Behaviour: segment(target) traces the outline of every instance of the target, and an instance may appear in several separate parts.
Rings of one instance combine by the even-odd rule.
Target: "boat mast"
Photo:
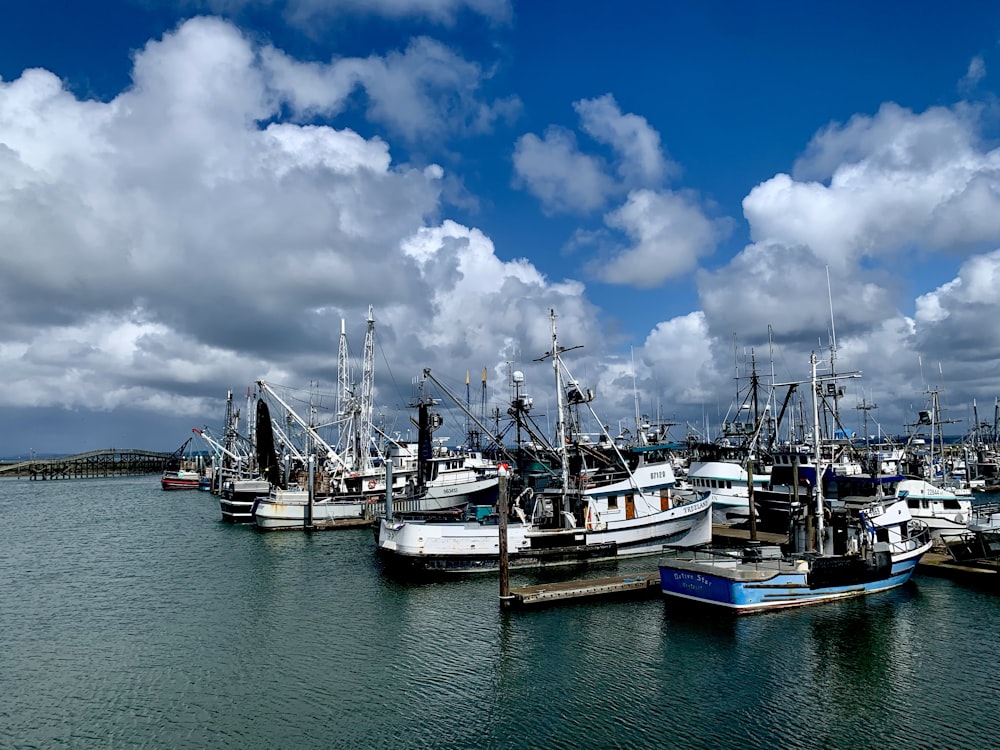
[[[813,411],[813,441],[814,445],[816,478],[814,483],[816,522],[816,550],[819,554],[823,554],[824,519],[824,502],[822,484],[823,470],[822,461],[819,412],[819,402],[817,372],[817,358],[815,352],[812,352],[810,357]]]
[[[562,511],[566,506],[568,489],[569,485],[569,469],[568,438],[566,432],[566,419],[560,361],[560,351],[557,338],[556,317],[554,309],[550,308],[550,322],[552,342],[552,357],[555,379],[557,402],[557,436],[561,458],[562,468]]]
[[[345,321],[342,317],[338,351],[338,386],[336,394],[335,412],[337,416],[339,428],[337,445],[344,450],[348,460],[353,466],[357,467],[357,461],[352,449],[354,426],[353,416],[348,416],[350,405],[350,366]]]
[[[358,430],[363,445],[359,445],[359,454],[357,458],[365,468],[369,468],[371,464],[371,445],[373,437],[373,405],[374,383],[374,342],[375,324],[373,314],[373,307],[369,304],[362,370],[361,397],[359,407],[360,412]]]
[[[248,445],[253,447],[256,443],[256,427],[255,410],[251,408],[252,404],[251,397],[251,389],[248,385],[247,390],[246,405]],[[251,447],[249,458],[250,464],[248,468],[248,476],[252,476],[259,471],[259,467],[256,467],[253,458],[253,452]]]
[[[645,431],[642,427],[642,422],[640,414],[639,397],[637,387],[637,376],[634,355],[634,350],[630,346],[630,351],[632,367],[633,393],[635,416],[636,442],[640,445],[645,445],[647,442],[647,436]]]
[[[310,443],[319,445],[326,453],[326,458],[339,464],[344,468],[350,470],[342,456],[320,436],[314,425],[308,423],[299,416],[278,394],[273,387],[264,381],[258,379],[257,384],[262,393],[266,393],[269,397],[274,399],[285,411],[288,416],[304,431]],[[291,445],[286,435],[285,440],[287,445]],[[312,405],[310,401],[310,408],[312,411]]]
[[[827,265],[826,270],[828,289],[828,296],[831,324],[830,357],[830,368],[831,376],[836,377],[836,367],[837,349],[833,309],[832,298],[832,293],[829,270]],[[833,431],[835,431],[840,423],[839,416],[839,390],[835,387],[832,394],[833,400]],[[834,433],[832,431],[829,437],[833,437]]]
[[[234,455],[233,451],[235,440],[234,411],[232,390],[229,388],[227,396],[225,422],[223,444],[226,449],[226,455],[222,456],[220,470],[233,468],[233,464],[228,457]]]

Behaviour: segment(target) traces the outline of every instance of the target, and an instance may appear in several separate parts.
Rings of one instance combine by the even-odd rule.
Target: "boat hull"
[[[315,499],[310,507],[307,491],[287,490],[258,497],[252,505],[251,520],[258,529],[267,531],[315,528],[330,528],[368,518],[373,519],[385,513],[385,499],[376,495],[346,499],[342,497],[322,498]],[[407,512],[422,512],[447,510],[467,503],[466,497],[449,495],[439,496],[428,495],[418,499],[404,500],[394,499],[393,504],[396,509]]]
[[[270,484],[265,480],[234,480],[224,482],[220,495],[220,508],[223,521],[236,524],[247,524],[253,522],[253,508],[255,500],[260,496],[266,496],[270,490]]]
[[[725,608],[737,613],[751,613],[817,604],[872,594],[901,586],[909,580],[920,558],[932,546],[928,542],[913,549],[891,557],[883,570],[847,570],[818,576],[806,561],[768,560],[748,563],[734,558],[706,557],[699,558],[697,553],[689,555],[680,554],[673,560],[661,561],[659,567],[662,593],[666,596]],[[840,565],[851,561],[833,560]]]
[[[707,497],[649,517],[611,524],[600,530],[578,528],[547,531],[520,523],[507,525],[508,568],[513,569],[529,569],[586,564],[661,553],[665,545],[685,546],[705,545],[711,538],[711,501]],[[461,574],[498,571],[500,566],[500,545],[499,528],[494,518],[492,524],[474,521],[440,523],[407,520],[397,521],[382,519],[379,526],[378,555],[392,568],[412,574]]]
[[[687,480],[695,491],[709,491],[713,504],[713,515],[718,523],[736,524],[748,521],[750,517],[748,475],[745,469],[739,464],[723,461],[698,461],[691,464],[687,473]],[[755,492],[766,483],[768,477],[764,475],[754,475]]]
[[[498,479],[495,475],[458,483],[431,483],[427,485],[424,498],[427,510],[445,509],[468,503],[476,505],[495,505],[498,495]]]
[[[200,475],[196,472],[191,472],[183,471],[179,472],[171,471],[165,471],[161,477],[161,488],[164,490],[199,490]]]

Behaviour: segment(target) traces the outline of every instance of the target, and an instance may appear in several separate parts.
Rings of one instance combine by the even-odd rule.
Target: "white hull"
[[[749,505],[748,472],[737,463],[722,461],[702,461],[690,463],[687,479],[693,489],[700,492],[709,492],[713,505],[713,514],[721,523],[737,523],[749,520]],[[754,475],[755,487],[761,487],[767,483],[769,475]]]
[[[506,529],[510,568],[536,568],[590,562],[661,553],[664,546],[694,546],[708,543],[711,539],[711,501],[704,498],[639,518],[601,523],[597,529],[582,528],[547,530],[521,523],[510,523]],[[379,553],[392,564],[412,571],[428,573],[464,573],[497,570],[499,566],[499,528],[495,523],[463,522],[392,521],[381,519],[379,533]]]
[[[488,497],[490,505],[494,503],[499,479],[495,476],[457,482],[432,482],[427,485],[425,491],[425,499],[432,503],[448,503],[431,509],[453,507],[471,501],[477,501],[481,498]]]
[[[314,500],[310,509],[308,492],[304,490],[279,490],[258,498],[253,509],[253,522],[257,528],[264,530],[277,530],[334,527],[347,521],[384,516],[385,502],[373,496],[354,499],[332,498],[322,498]],[[435,496],[429,493],[421,498],[408,500],[394,499],[393,508],[403,511],[438,511],[453,508],[466,502],[464,495],[451,495]],[[308,523],[311,514],[312,524]]]

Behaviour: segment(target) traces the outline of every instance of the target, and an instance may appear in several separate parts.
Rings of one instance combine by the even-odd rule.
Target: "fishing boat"
[[[909,580],[919,560],[932,544],[925,525],[912,519],[905,499],[898,497],[872,501],[856,511],[843,507],[832,509],[824,503],[822,483],[815,485],[812,503],[793,515],[787,547],[752,545],[736,548],[670,549],[659,562],[661,590],[668,597],[723,607],[740,614],[808,605],[875,593],[897,587]],[[823,456],[819,444],[816,356],[811,356],[814,416],[815,456]]]
[[[273,488],[258,495],[252,505],[252,519],[257,528],[264,530],[319,528],[341,524],[349,520],[372,519],[384,514],[386,487],[384,467],[378,477],[371,473],[361,478],[361,494],[342,493],[309,495],[308,485],[294,484],[286,488]],[[434,512],[462,507],[470,503],[495,502],[498,484],[496,463],[485,461],[480,454],[473,452],[458,454],[447,452],[438,454],[430,463],[432,467],[431,477],[422,487],[415,481],[413,471],[406,472],[404,464],[393,466],[391,473],[396,507],[409,512]],[[396,471],[402,475],[396,479]]]
[[[802,445],[774,452],[771,472],[767,482],[754,492],[755,507],[759,516],[758,529],[782,534],[787,533],[792,519],[815,504],[817,481],[821,486],[824,502],[833,508],[845,507],[849,510],[858,511],[874,501],[880,501],[896,495],[904,475],[881,473],[882,464],[870,454],[864,460],[853,457],[850,442],[834,440],[820,440],[819,446]],[[821,450],[822,471],[817,471],[816,450]]]
[[[198,490],[201,476],[197,463],[189,457],[187,450],[193,438],[189,438],[164,462],[164,469],[161,476],[161,489],[166,490]]]
[[[165,470],[161,476],[161,488],[164,490],[176,490],[199,489],[199,484],[201,476],[200,472],[195,470],[183,469]]]
[[[550,310],[552,349],[544,358],[552,358],[556,384],[558,423],[559,476],[539,491],[528,485],[516,494],[511,518],[505,518],[507,559],[510,570],[582,564],[660,553],[666,544],[684,546],[706,544],[711,538],[711,501],[706,493],[676,492],[671,459],[661,458],[647,446],[630,453],[631,463],[605,432],[599,447],[582,439],[577,428],[580,408],[593,401],[593,391],[581,389],[571,375],[564,385],[564,366],[556,334],[555,312]],[[462,574],[500,569],[500,519],[494,509],[471,508],[458,520],[387,512],[377,528],[377,552],[389,568],[417,575]],[[616,456],[616,465],[594,464],[603,456]]]
[[[745,468],[738,463],[731,461],[691,461],[686,477],[691,489],[709,493],[713,506],[713,517],[718,523],[735,525],[750,521],[750,500],[749,475]],[[770,480],[770,474],[760,474],[755,472],[752,479],[755,494],[765,487]]]
[[[950,490],[923,479],[905,478],[898,485],[897,490],[900,496],[905,498],[912,516],[926,523],[933,537],[940,537],[942,533],[950,533],[964,531],[973,519],[973,504],[971,499],[959,496]]]
[[[355,470],[308,424],[294,413],[268,384],[261,382],[260,387],[286,408],[286,413],[304,429],[327,458],[321,466],[314,455],[297,455],[299,469],[289,472],[291,478],[286,481],[275,457],[267,454],[269,436],[274,429],[266,401],[258,401],[258,443],[263,454],[259,458],[263,465],[272,465],[275,479],[267,490],[254,498],[251,511],[253,523],[260,530],[275,530],[334,527],[363,519],[373,520],[384,512],[388,480],[399,507],[411,512],[433,512],[461,507],[473,503],[496,502],[498,482],[496,463],[488,460],[478,451],[450,449],[432,444],[432,427],[439,422],[431,411],[433,400],[421,399],[415,404],[418,409],[418,443],[394,443],[378,461]],[[340,466],[332,472],[327,466],[338,461]]]
[[[223,480],[219,498],[222,520],[228,523],[241,524],[248,524],[253,522],[253,508],[258,497],[268,495],[271,490],[270,484],[265,480],[257,478],[244,478],[234,477]]]
[[[718,435],[711,441],[702,440],[690,435],[687,441],[688,464],[685,478],[693,489],[710,493],[713,504],[713,519],[717,524],[737,525],[749,522],[751,489],[755,494],[766,487],[770,479],[770,455],[763,447],[772,445],[775,426],[771,419],[770,391],[762,398],[763,388],[756,370],[755,356],[751,353],[747,389],[738,388],[735,398],[723,421]],[[738,384],[742,379],[738,366],[734,379]]]

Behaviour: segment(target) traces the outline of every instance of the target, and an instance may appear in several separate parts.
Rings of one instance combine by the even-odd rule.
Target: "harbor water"
[[[1000,596],[942,579],[918,576],[902,589],[850,601],[746,617],[686,607],[659,598],[625,601],[587,601],[531,611],[500,611],[495,576],[419,585],[395,580],[381,570],[367,529],[267,533],[221,523],[217,498],[203,491],[162,492],[157,476],[54,481],[0,480],[0,511],[4,520],[0,550],[0,748],[601,748],[942,748],[978,750],[1000,746],[993,717],[998,701]],[[511,577],[513,586],[539,582],[523,574]],[[647,559],[634,569],[655,571],[655,559]]]

